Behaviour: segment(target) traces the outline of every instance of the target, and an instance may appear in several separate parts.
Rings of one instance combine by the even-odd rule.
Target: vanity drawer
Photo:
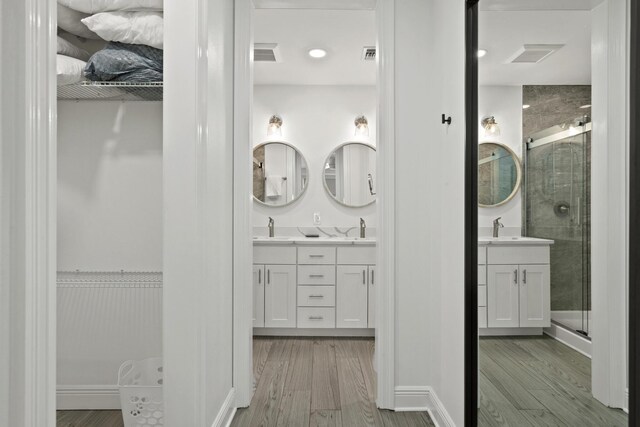
[[[323,307],[299,307],[297,310],[297,328],[335,328],[336,324],[335,319],[335,308]]]
[[[488,325],[487,318],[487,308],[485,307],[479,307],[478,310],[478,327],[481,328],[487,328],[487,323]]]
[[[300,247],[298,250],[298,264],[335,264],[336,256],[336,247]]]
[[[268,264],[273,265],[292,264],[296,264],[296,248],[293,246],[253,246],[253,264]]]
[[[335,307],[335,286],[298,286],[297,291],[297,305],[300,307]]]
[[[376,265],[376,246],[356,246],[354,247],[337,247],[337,263],[344,265]]]
[[[549,246],[524,246],[507,245],[501,246],[489,247],[487,256],[488,264],[500,265],[517,264],[549,264],[550,256],[550,250]]]
[[[486,286],[478,286],[478,307],[486,307],[487,305],[487,291]]]
[[[486,265],[481,265],[483,266],[478,266],[478,277],[477,281],[478,285],[486,285],[487,281],[486,269]]]
[[[335,280],[336,270],[334,265],[298,265],[298,285],[335,285]]]
[[[485,246],[478,246],[478,263],[479,265],[486,264],[487,258],[487,247]]]

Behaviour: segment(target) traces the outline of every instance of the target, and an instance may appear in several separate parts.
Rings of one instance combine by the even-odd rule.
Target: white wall
[[[464,16],[464,3],[447,0],[399,0],[395,2],[396,144],[396,316],[396,387],[424,395],[428,406],[430,393],[421,391],[426,387],[432,388],[456,425],[463,426],[464,350],[464,213]],[[441,113],[452,116],[452,126],[441,125]],[[402,404],[396,395],[396,405]]]
[[[267,140],[267,124],[271,115],[278,114],[283,118],[282,139],[298,148],[306,160],[310,171],[309,186],[301,199],[286,207],[267,207],[253,202],[253,225],[257,227],[266,227],[269,215],[274,218],[278,227],[313,226],[313,212],[319,212],[322,219],[322,226],[358,226],[360,216],[366,220],[368,228],[376,225],[376,207],[375,203],[366,207],[358,208],[348,208],[337,203],[325,190],[322,178],[324,163],[328,155],[339,145],[345,142],[355,140],[353,122],[356,116],[364,114],[369,122],[369,138],[363,141],[375,146],[376,136],[376,88],[371,86],[308,86],[286,85],[255,85],[254,90],[253,121],[254,146]]]
[[[129,102],[59,101],[58,106],[58,270],[111,271],[162,271],[162,102]]]
[[[478,108],[479,116],[478,122],[480,142],[483,143],[480,121],[485,116],[495,116],[501,130],[501,135],[491,142],[499,142],[514,150],[522,163],[522,86],[479,86]],[[501,217],[505,228],[500,233],[520,235],[522,223],[522,187],[510,201],[501,206],[489,208],[479,208],[478,219],[479,235],[488,235],[491,231],[493,218]]]

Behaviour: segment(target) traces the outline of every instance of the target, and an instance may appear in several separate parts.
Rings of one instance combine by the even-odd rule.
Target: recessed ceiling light
[[[477,57],[480,58],[484,57],[488,52],[486,49],[478,49],[477,53]]]
[[[583,105],[578,108],[584,109],[591,108],[591,104],[585,104],[587,105]]]
[[[318,48],[314,48],[314,49],[309,50],[308,54],[313,58],[322,58],[326,56],[327,55],[327,51],[323,49]]]
[[[524,109],[526,109],[530,108],[530,105],[529,104],[525,104],[521,107]]]

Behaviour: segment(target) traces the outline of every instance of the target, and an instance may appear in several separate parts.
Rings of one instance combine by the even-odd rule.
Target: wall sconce
[[[267,136],[272,137],[280,137],[282,136],[281,127],[283,123],[283,121],[280,116],[276,115],[272,115],[268,123]]]
[[[485,116],[481,121],[481,125],[484,130],[484,138],[494,139],[499,136],[500,136],[501,132],[499,125],[496,121],[494,116]]]
[[[364,115],[359,115],[361,116],[356,117],[354,121],[355,129],[355,136],[366,137],[370,136],[369,135],[368,121]]]

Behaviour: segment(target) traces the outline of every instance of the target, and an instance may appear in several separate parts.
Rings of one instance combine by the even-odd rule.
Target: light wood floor
[[[579,426],[584,427],[591,426],[606,427],[628,425],[626,414],[622,411],[608,408],[591,397],[591,360],[550,337],[532,337],[480,338],[480,399],[479,426]]]
[[[124,426],[120,409],[116,411],[98,410],[91,411],[87,410],[75,410],[71,411],[57,411],[57,427],[122,427]]]
[[[232,425],[240,427],[255,426],[433,426],[426,413],[398,413],[377,410],[374,405],[375,375],[372,366],[373,341],[365,339],[278,339],[254,338],[254,374],[258,381],[255,395],[250,407],[238,411]],[[607,408],[591,396],[591,360],[549,337],[508,338],[481,338],[480,343],[480,399],[479,426],[567,426],[596,427],[627,426],[627,416],[621,411]],[[58,427],[123,427],[120,411],[58,411]]]
[[[240,427],[267,426],[293,426],[297,427],[334,426],[354,427],[363,426],[411,427],[434,426],[427,412],[407,413],[378,410],[374,403],[376,374],[373,370],[372,360],[374,343],[372,339],[328,339],[322,338],[310,339],[280,338],[272,339],[255,337],[254,342],[254,374],[257,380],[256,392],[249,408],[239,409],[231,425]]]

